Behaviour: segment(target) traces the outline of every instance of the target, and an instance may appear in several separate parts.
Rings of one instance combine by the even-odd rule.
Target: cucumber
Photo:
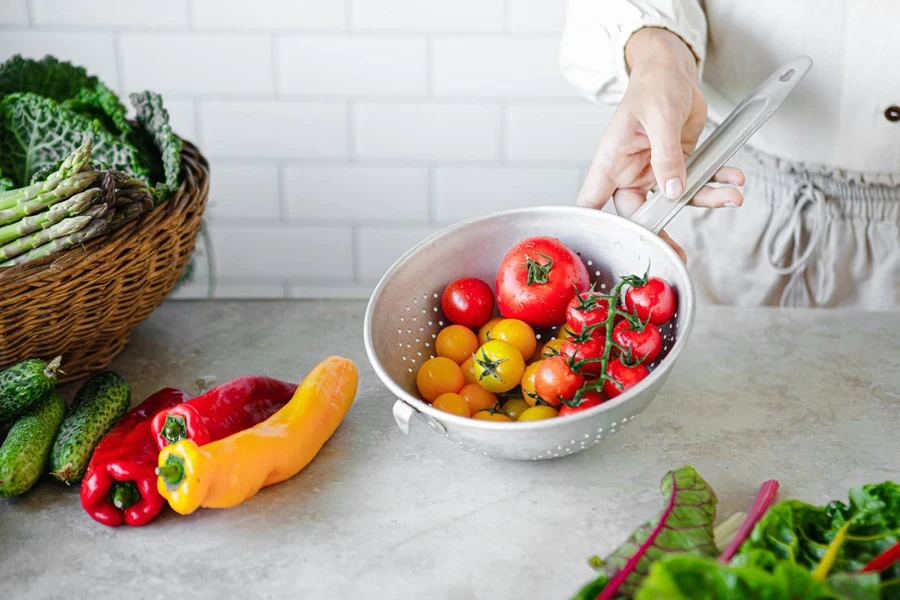
[[[81,481],[95,447],[106,433],[127,411],[131,398],[130,387],[123,377],[113,372],[105,372],[90,377],[79,390],[66,415],[52,449],[50,459],[51,474],[60,481],[69,484]]]
[[[0,422],[13,420],[27,412],[31,408],[37,404],[53,390],[57,382],[57,370],[60,365],[61,357],[56,357],[49,364],[39,359],[29,359],[8,368],[0,373]]]
[[[46,469],[51,449],[57,433],[63,421],[66,409],[65,401],[54,391],[14,423],[0,449],[0,496],[7,497],[22,494],[34,486]]]

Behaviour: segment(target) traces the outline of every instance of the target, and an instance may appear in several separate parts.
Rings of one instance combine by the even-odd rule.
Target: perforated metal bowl
[[[687,203],[764,121],[771,115],[812,64],[804,57],[787,63],[744,101],[689,159],[685,194],[679,200],[668,200],[655,193],[631,220],[594,210],[571,207],[543,207],[502,212],[451,226],[428,238],[400,258],[379,283],[368,305],[364,327],[366,351],[376,373],[398,399],[392,410],[399,428],[408,433],[411,417],[416,417],[457,445],[468,450],[506,459],[535,460],[560,457],[584,450],[617,433],[645,409],[663,385],[688,336],[694,319],[694,292],[688,271],[677,255],[656,233]],[[448,414],[419,399],[415,377],[420,364],[434,356],[434,337],[447,322],[441,311],[439,297],[445,286],[455,278],[472,276],[493,284],[502,258],[515,243],[532,236],[555,236],[581,256],[601,291],[610,288],[620,276],[646,272],[670,281],[679,297],[675,319],[663,328],[664,348],[649,376],[632,389],[596,407],[568,416],[536,422],[510,423],[475,420]],[[544,339],[553,332],[542,331]]]

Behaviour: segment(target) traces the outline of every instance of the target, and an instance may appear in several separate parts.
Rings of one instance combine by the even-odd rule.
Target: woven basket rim
[[[186,200],[192,196],[187,191],[198,186],[193,171],[185,165],[189,162],[199,162],[202,167],[208,170],[208,163],[194,144],[183,139],[182,157],[182,172],[183,180],[178,189],[173,191],[167,200],[112,234],[95,239],[82,246],[78,246],[25,264],[8,267],[0,267],[0,285],[10,283],[25,284],[44,275],[49,271],[54,272],[76,268],[81,264],[93,260],[96,254],[102,251],[108,253],[131,241],[134,233],[141,229],[146,222],[156,218],[163,211],[169,216],[182,212],[187,208]]]

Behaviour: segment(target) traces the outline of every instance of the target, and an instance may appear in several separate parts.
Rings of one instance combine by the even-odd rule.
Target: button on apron
[[[887,120],[894,122],[900,121],[900,107],[895,105],[887,108],[884,113]]]

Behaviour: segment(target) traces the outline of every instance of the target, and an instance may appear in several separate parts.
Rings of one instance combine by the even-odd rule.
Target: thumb
[[[644,126],[650,143],[651,165],[658,187],[666,197],[672,199],[680,197],[684,192],[685,188],[686,174],[685,161],[680,141],[681,135],[681,126],[675,122],[658,120]]]

